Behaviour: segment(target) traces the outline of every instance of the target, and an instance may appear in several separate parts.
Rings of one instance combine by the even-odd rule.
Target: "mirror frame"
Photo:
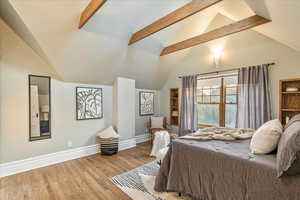
[[[52,121],[51,116],[52,115],[51,108],[51,77],[49,76],[35,75],[29,74],[28,77],[28,81],[29,97],[28,95],[29,101],[29,140],[30,142],[39,140],[50,139],[52,134],[51,133],[51,125]],[[31,78],[33,77],[46,78],[48,79],[49,87],[49,135],[45,136],[35,137],[31,137],[31,86]]]

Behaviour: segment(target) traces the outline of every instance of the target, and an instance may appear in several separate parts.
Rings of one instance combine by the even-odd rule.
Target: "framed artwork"
[[[103,118],[103,99],[102,88],[79,87],[78,87],[76,87],[76,119],[78,120],[82,120],[99,119]]]
[[[140,91],[139,94],[139,112],[140,116],[145,116],[154,115],[154,93],[152,92],[146,92]]]

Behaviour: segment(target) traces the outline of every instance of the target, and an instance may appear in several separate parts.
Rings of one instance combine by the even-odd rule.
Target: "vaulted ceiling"
[[[88,4],[89,0],[0,0],[0,16],[9,25],[43,58],[48,62],[64,81],[98,84],[111,84],[117,76],[121,76],[135,79],[138,88],[150,88],[157,89],[161,88],[175,65],[187,56],[191,48],[161,57],[160,52],[165,47],[208,31],[209,25],[217,15],[221,14],[235,21],[257,14],[272,20],[272,22],[252,29],[299,52],[300,50],[300,29],[298,25],[300,3],[296,0],[225,0],[166,29],[152,35],[130,46],[127,45],[133,33],[189,2],[188,0],[174,0],[170,1],[154,0],[108,0],[87,23],[84,27],[78,29],[80,14]]]

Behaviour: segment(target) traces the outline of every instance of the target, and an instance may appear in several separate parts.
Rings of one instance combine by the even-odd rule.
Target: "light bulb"
[[[220,59],[223,54],[223,49],[219,48],[217,48],[213,50],[213,55],[214,59]]]
[[[221,48],[217,48],[213,50],[213,56],[216,67],[217,69],[219,66],[221,56],[222,58],[223,53],[223,49]]]

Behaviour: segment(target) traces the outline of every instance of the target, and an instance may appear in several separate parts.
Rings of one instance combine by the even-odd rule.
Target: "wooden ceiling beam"
[[[130,45],[151,35],[174,24],[185,19],[186,18],[199,12],[223,0],[193,0],[193,1],[176,10],[172,12],[166,16],[156,21],[148,26],[133,34],[129,42],[129,46]]]
[[[272,21],[258,15],[255,15],[237,22],[233,23],[203,34],[186,40],[169,46],[163,49],[162,53],[161,51],[161,56],[169,54],[177,51],[195,46],[203,43],[230,35],[239,32],[258,26]]]
[[[97,10],[101,8],[106,1],[107,0],[91,0],[91,1],[85,9],[81,14],[79,26],[79,29],[83,27],[87,22],[97,11]]]

